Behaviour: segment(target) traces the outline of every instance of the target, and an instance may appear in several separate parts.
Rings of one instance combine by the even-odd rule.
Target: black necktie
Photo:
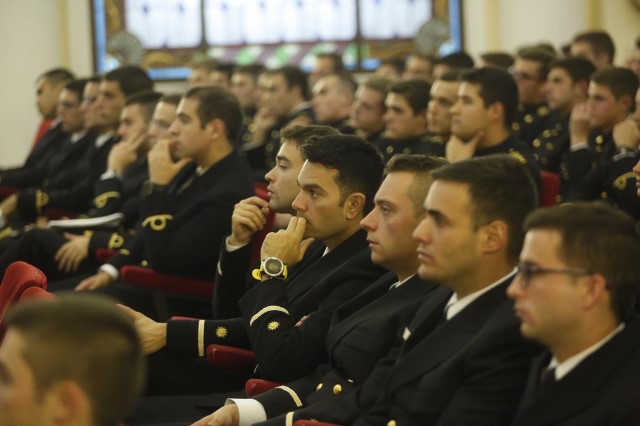
[[[555,367],[553,368],[547,368],[543,370],[540,376],[540,388],[545,388],[554,384],[557,380],[556,381],[555,371]]]

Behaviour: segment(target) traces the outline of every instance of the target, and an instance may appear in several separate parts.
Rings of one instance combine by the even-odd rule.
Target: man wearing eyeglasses
[[[508,289],[508,295],[515,300],[515,311],[521,322],[520,328],[523,335],[544,345],[548,351],[534,360],[526,387],[514,425],[562,425],[566,426],[613,425],[640,425],[640,324],[630,316],[640,281],[640,239],[634,229],[633,221],[623,213],[602,203],[579,203],[535,212],[525,222],[526,237],[520,259],[519,273]]]

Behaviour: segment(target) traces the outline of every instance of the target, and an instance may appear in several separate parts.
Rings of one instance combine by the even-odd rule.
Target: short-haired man
[[[109,301],[65,295],[58,300],[31,301],[17,306],[5,318],[7,333],[0,350],[0,425],[7,426],[47,425],[94,426],[114,425],[123,420],[133,407],[144,385],[145,363],[135,330],[131,321]]]
[[[428,297],[406,326],[401,325],[397,332],[404,342],[399,351],[380,361],[361,388],[344,396],[338,396],[283,416],[277,424],[310,418],[342,424],[406,424],[410,425],[477,424],[510,424],[525,385],[529,363],[537,348],[522,339],[512,303],[506,296],[506,289],[513,278],[523,238],[522,225],[526,216],[537,204],[536,189],[529,173],[519,161],[505,154],[473,159],[445,166],[431,173],[434,179],[424,204],[427,213],[413,233],[418,245],[418,274],[422,279],[435,281],[442,286]]]
[[[566,200],[590,200],[603,198],[614,204],[622,206],[636,217],[640,219],[640,200],[635,196],[634,177],[630,172],[631,166],[638,158],[634,151],[625,146],[621,138],[617,142],[613,136],[614,128],[625,121],[635,108],[635,97],[639,88],[639,78],[629,69],[618,67],[610,67],[593,74],[589,87],[589,101],[576,105],[571,115],[570,125],[571,147],[566,159],[569,180]]]
[[[566,182],[566,166],[562,165],[564,156],[570,147],[569,124],[569,119],[574,106],[586,101],[588,97],[588,90],[590,78],[595,70],[594,64],[583,58],[571,57],[557,60],[550,63],[547,80],[544,86],[545,95],[551,114],[543,128],[532,142],[534,155],[542,170],[558,173],[562,173],[563,178]]]
[[[587,31],[576,35],[573,39],[570,46],[570,55],[576,57],[583,57],[591,61],[598,70],[602,70],[613,65],[615,54],[615,45],[610,35],[604,31]]]
[[[529,146],[542,130],[545,125],[549,115],[549,109],[545,101],[545,95],[544,86],[547,80],[549,63],[554,59],[553,55],[546,50],[535,47],[521,49],[517,54],[514,63],[509,69],[518,87],[518,97],[519,103],[513,129],[521,140]]]
[[[424,80],[409,80],[396,83],[391,86],[385,100],[386,112],[384,116],[385,130],[384,138],[380,139],[376,144],[382,154],[386,165],[392,156],[399,153],[404,154],[440,154],[436,152],[432,152],[433,146],[438,150],[440,143],[431,144],[427,132],[427,108],[429,100],[429,93],[430,85]]]
[[[285,66],[280,68],[266,71],[260,75],[258,82],[260,93],[260,106],[254,118],[250,131],[250,139],[242,145],[255,176],[262,176],[274,166],[274,155],[278,152],[280,139],[279,132],[288,125],[299,124],[303,125],[310,124],[314,121],[311,106],[309,102],[309,91],[306,74],[297,67]]]
[[[339,53],[331,52],[324,52],[316,55],[312,70],[309,75],[309,87],[313,88],[321,77],[332,74],[339,74],[345,71],[342,57]]]
[[[395,82],[401,79],[405,70],[406,63],[406,59],[402,57],[389,57],[381,60],[379,65],[373,74],[377,77],[384,78],[389,80]]]
[[[204,87],[189,90],[183,97],[177,109],[177,117],[169,129],[173,140],[164,139],[157,142],[148,154],[149,172],[149,181],[143,188],[146,195],[142,198],[140,206],[141,228],[136,235],[117,256],[101,267],[98,273],[84,280],[77,286],[77,290],[92,290],[108,286],[117,280],[119,268],[124,265],[139,263],[146,259],[150,267],[159,272],[188,276],[212,280],[215,274],[209,263],[218,256],[218,245],[210,242],[220,240],[228,232],[233,205],[253,192],[250,174],[233,147],[233,142],[241,123],[241,110],[235,97],[223,89]],[[132,292],[127,285],[119,285],[107,291],[119,296]]]
[[[374,209],[362,220],[361,225],[367,232],[373,262],[391,270],[359,295],[350,300],[336,310],[326,337],[318,333],[317,325],[325,314],[322,308],[308,317],[296,331],[297,335],[307,343],[296,355],[307,358],[308,362],[317,363],[316,358],[312,357],[317,346],[330,348],[330,360],[315,367],[310,374],[255,398],[256,402],[234,399],[238,407],[231,405],[222,409],[210,416],[210,420],[228,412],[238,412],[240,423],[253,422],[276,416],[300,407],[297,402],[308,405],[350,392],[365,381],[377,362],[397,346],[396,331],[403,319],[423,301],[437,286],[432,282],[423,282],[416,274],[418,263],[416,254],[417,242],[412,239],[413,230],[424,216],[423,202],[431,183],[430,173],[447,162],[443,159],[419,155],[400,155],[393,156],[387,167],[387,174],[376,195]],[[264,377],[263,363],[260,370]],[[298,358],[292,357],[293,364]]]
[[[209,80],[209,74],[216,69],[218,62],[215,58],[205,57],[193,63],[190,68],[190,73],[187,79],[188,84],[190,88],[197,87],[201,87],[210,85]]]
[[[383,118],[386,111],[385,100],[392,83],[391,81],[385,78],[377,77],[372,77],[362,82],[357,88],[351,108],[350,113],[351,122],[355,130],[355,134],[367,140],[375,145],[377,145],[384,131],[384,122]]]
[[[24,189],[40,185],[44,179],[56,154],[65,144],[69,137],[78,138],[78,134],[85,131],[84,112],[81,107],[84,88],[88,80],[82,79],[72,81],[64,85],[57,101],[58,120],[55,125],[47,130],[40,139],[39,143],[33,148],[22,166],[0,170],[0,186],[16,189]]]
[[[459,51],[447,55],[437,59],[434,64],[433,69],[433,78],[436,79],[440,78],[444,73],[451,72],[459,72],[474,67],[474,60],[469,54],[463,51]]]
[[[66,84],[72,82],[75,78],[72,72],[65,68],[55,68],[47,71],[40,75],[36,81],[36,92],[37,98],[36,102],[38,110],[42,117],[42,119],[35,136],[34,141],[34,146],[38,145],[45,134],[50,130],[56,126],[55,120],[57,115],[57,108],[60,94]]]
[[[526,165],[538,187],[541,188],[540,172],[537,163],[528,146],[518,139],[512,130],[518,103],[518,92],[516,83],[508,72],[501,69],[488,67],[469,70],[462,72],[457,101],[451,109],[452,119],[452,135],[446,146],[446,155],[450,163],[473,157],[499,153],[508,153]]]
[[[352,134],[356,131],[349,122],[350,109],[353,102],[357,84],[350,74],[343,73],[341,74],[331,74],[320,77],[312,88],[312,98],[311,102],[315,118],[317,123],[330,126],[335,128],[343,134]]]
[[[430,90],[430,97],[427,109],[427,126],[433,148],[433,154],[443,157],[445,156],[445,144],[450,139],[452,122],[451,107],[456,103],[460,84],[458,72],[450,72],[442,75],[437,79],[433,83]],[[440,149],[435,149],[438,143],[440,144]]]
[[[414,80],[418,79],[423,80],[429,83],[433,80],[433,72],[435,59],[431,56],[414,52],[407,57],[401,77],[402,80]]]
[[[287,229],[268,234],[261,248],[261,264],[252,272],[250,289],[239,301],[243,317],[221,320],[193,321],[170,321],[166,324],[151,323],[136,315],[140,324],[147,329],[140,334],[150,336],[147,352],[155,352],[166,346],[166,354],[205,357],[204,348],[214,343],[254,349],[259,363],[275,363],[271,376],[290,374],[305,366],[292,363],[279,349],[302,317],[316,311],[321,302],[330,312],[323,323],[324,330],[328,329],[331,314],[335,308],[349,298],[354,296],[385,272],[371,263],[365,232],[359,228],[360,221],[372,207],[374,194],[382,177],[382,161],[373,146],[357,137],[344,135],[330,135],[307,139],[300,148],[305,161],[297,178],[300,189],[292,204],[298,215],[291,220]],[[151,392],[158,392],[156,385],[173,393],[194,393],[193,389],[182,375],[175,383],[159,383],[166,375],[159,371],[150,385]],[[285,265],[274,278],[264,272],[264,262],[267,258],[273,263]],[[220,268],[222,278],[231,273],[240,286],[245,270],[230,271],[227,265]],[[199,389],[220,388],[221,382],[198,383]],[[294,345],[292,349],[301,349]]]
[[[625,214],[603,203],[577,203],[534,212],[525,223],[526,236],[519,264],[517,277],[509,287],[508,294],[515,302],[515,311],[521,322],[520,328],[523,335],[544,345],[548,351],[534,361],[515,424],[519,426],[556,424],[571,425],[635,425],[640,423],[640,390],[637,386],[637,379],[640,374],[640,323],[631,315],[640,280],[640,240],[634,228],[634,222]]]
[[[231,82],[231,78],[233,71],[234,65],[230,63],[219,63],[213,70],[209,72],[209,85],[214,86],[220,87],[229,91]]]

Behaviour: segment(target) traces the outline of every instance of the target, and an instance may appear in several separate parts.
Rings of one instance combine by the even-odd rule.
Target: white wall
[[[68,66],[81,76],[88,76],[94,71],[91,45],[90,0],[0,0],[0,56],[3,60],[0,87],[4,102],[0,103],[0,124],[2,131],[0,146],[0,167],[21,163],[30,147],[39,119],[34,100],[35,80],[42,71],[56,66]],[[640,34],[640,12],[632,8],[627,0],[465,0],[463,13],[466,49],[474,56],[488,50],[513,50],[525,44],[547,40],[557,47],[569,41],[574,33],[588,29],[603,28],[611,33],[618,48],[616,63],[621,65],[632,48],[634,39]],[[157,89],[163,91],[180,91],[186,89],[183,83],[158,84]]]

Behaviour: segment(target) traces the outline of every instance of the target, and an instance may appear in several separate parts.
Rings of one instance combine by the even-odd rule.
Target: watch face
[[[264,265],[264,269],[267,274],[271,276],[276,276],[281,274],[283,270],[283,263],[279,259],[273,258],[269,258],[265,260]]]

